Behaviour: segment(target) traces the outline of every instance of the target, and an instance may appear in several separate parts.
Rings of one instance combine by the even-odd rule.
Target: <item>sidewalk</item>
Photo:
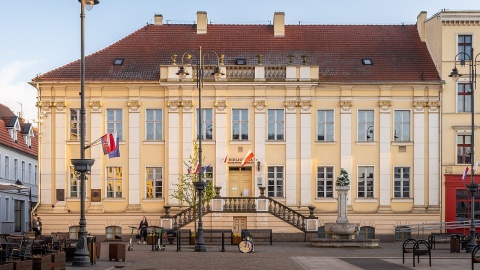
[[[471,265],[470,255],[463,250],[462,253],[450,253],[448,244],[437,244],[437,249],[432,251],[432,268],[428,263],[428,256],[420,256],[420,262],[413,268],[412,254],[406,254],[405,264],[402,264],[402,243],[380,243],[380,248],[324,248],[310,247],[308,242],[275,242],[271,245],[262,243],[255,245],[255,252],[248,254],[243,254],[239,252],[236,245],[225,245],[225,252],[221,252],[221,245],[214,245],[207,243],[207,252],[193,252],[193,246],[183,245],[181,251],[176,251],[176,246],[166,244],[166,251],[152,251],[150,245],[134,245],[134,250],[126,252],[126,262],[108,261],[108,242],[102,242],[101,255],[96,264],[88,267],[74,267],[67,265],[67,270],[78,269],[134,269],[143,270],[166,269],[271,269],[279,270],[286,269],[350,269],[354,270],[361,269],[386,269],[390,270],[401,269],[470,269]]]

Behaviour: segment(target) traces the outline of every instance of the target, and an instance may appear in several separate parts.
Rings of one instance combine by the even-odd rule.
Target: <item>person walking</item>
[[[143,244],[146,244],[147,238],[147,234],[148,222],[146,217],[144,216],[142,220],[139,225],[139,231],[140,239],[138,240],[138,244],[140,244],[143,237]]]

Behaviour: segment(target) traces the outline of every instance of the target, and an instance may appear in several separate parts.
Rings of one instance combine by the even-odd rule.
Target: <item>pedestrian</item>
[[[142,220],[139,225],[139,231],[140,239],[138,240],[138,244],[140,244],[143,237],[143,244],[146,244],[147,237],[147,233],[148,223],[147,218],[144,216]]]
[[[40,235],[39,226],[39,220],[38,222],[39,216],[38,218],[36,214],[35,214],[33,219],[32,222],[32,228],[35,233],[35,238]]]

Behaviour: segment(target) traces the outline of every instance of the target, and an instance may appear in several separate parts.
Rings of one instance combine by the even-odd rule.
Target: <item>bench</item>
[[[230,229],[203,229],[203,234],[205,242],[207,242],[207,239],[209,243],[222,243],[224,244],[227,238],[231,245],[233,242],[233,231]]]
[[[431,248],[428,242],[424,240],[420,240],[416,241],[413,247],[413,267],[415,267],[415,256],[417,256],[417,262],[419,263],[420,256],[429,256],[429,265],[431,268]]]
[[[272,229],[247,229],[248,231],[251,235],[256,244],[258,243],[258,240],[268,240],[266,241],[270,243],[271,246],[273,244]]]
[[[480,249],[480,245],[477,245],[472,251],[471,256],[472,270],[474,270],[474,264],[476,263],[480,263],[480,253],[478,256],[477,253]]]
[[[450,241],[452,234],[450,233],[431,233],[428,237],[428,242],[432,249],[435,250],[436,248],[436,244],[439,243],[450,243]]]

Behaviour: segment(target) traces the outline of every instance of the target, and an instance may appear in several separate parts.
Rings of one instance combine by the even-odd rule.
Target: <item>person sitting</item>
[[[147,239],[147,235],[148,223],[147,218],[144,216],[142,220],[139,225],[139,231],[140,239],[138,240],[138,244],[140,244],[143,237],[143,244],[146,244]]]

